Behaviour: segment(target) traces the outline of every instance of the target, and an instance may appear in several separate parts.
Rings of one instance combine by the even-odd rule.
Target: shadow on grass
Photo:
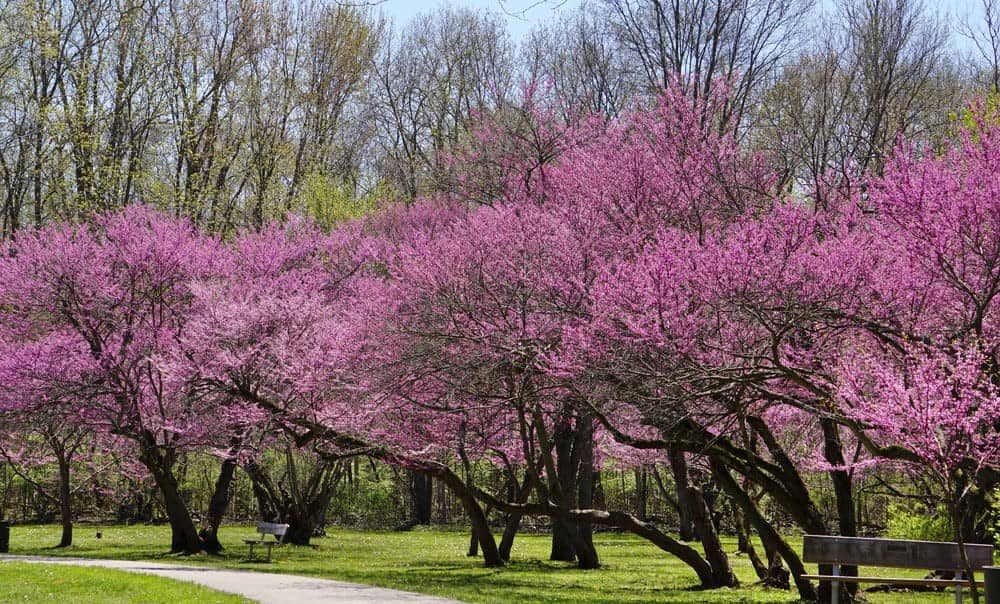
[[[72,551],[45,552],[50,555],[170,562],[187,566],[309,576],[432,594],[482,604],[506,602],[560,604],[604,604],[611,602],[634,604],[739,604],[745,602],[787,604],[798,600],[788,592],[774,592],[749,586],[735,590],[701,590],[693,572],[680,562],[638,540],[614,535],[602,535],[600,541],[604,564],[599,570],[580,570],[572,563],[547,560],[551,543],[546,535],[527,535],[519,537],[514,560],[502,568],[486,568],[481,558],[466,557],[468,538],[464,531],[366,532],[334,528],[326,538],[318,538],[307,547],[287,545],[276,548],[270,564],[262,558],[249,561],[240,540],[253,535],[252,527],[232,526],[220,535],[227,549],[219,555],[177,556],[161,551],[171,540],[167,527],[106,527],[101,541],[85,537]],[[22,545],[59,537],[54,529],[43,528],[22,532]],[[747,562],[736,559],[737,568],[748,578],[754,573]]]

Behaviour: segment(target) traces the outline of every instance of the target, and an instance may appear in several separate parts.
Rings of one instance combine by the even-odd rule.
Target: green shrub
[[[945,514],[929,510],[925,506],[917,504],[901,504],[895,503],[889,505],[887,513],[886,528],[886,537],[910,540],[939,541],[952,541],[954,536],[950,521]]]
[[[336,494],[331,502],[329,518],[340,525],[373,529],[391,528],[400,522],[398,511],[400,507],[395,484],[387,479],[349,483],[343,480],[338,486]]]

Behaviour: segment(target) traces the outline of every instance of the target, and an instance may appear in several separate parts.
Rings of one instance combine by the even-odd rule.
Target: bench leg
[[[835,580],[831,582],[831,604],[839,604],[839,589],[840,585],[839,581]],[[832,568],[832,576],[840,576],[840,564],[834,564]]]
[[[269,564],[271,560],[271,552],[272,548],[271,544],[268,544],[267,551],[267,558],[266,560]]]
[[[955,593],[955,600],[956,604],[962,604],[963,600],[963,586],[961,582],[956,584]],[[963,572],[959,570],[960,571],[956,571],[955,578],[957,581],[961,581],[963,578]]]
[[[248,560],[251,561],[254,559],[254,543],[249,543],[249,549]]]

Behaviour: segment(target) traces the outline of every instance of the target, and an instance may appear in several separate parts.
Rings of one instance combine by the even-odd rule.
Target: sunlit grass
[[[467,558],[468,533],[436,529],[405,532],[370,532],[330,529],[328,537],[313,539],[314,547],[283,546],[274,549],[272,563],[246,562],[247,549],[241,539],[255,536],[253,527],[223,527],[221,539],[227,550],[220,556],[169,556],[169,528],[161,526],[101,526],[102,539],[95,538],[97,527],[78,528],[75,546],[61,551],[45,547],[58,541],[58,528],[50,526],[12,526],[11,553],[158,561],[306,575],[336,579],[432,594],[474,603],[581,603],[617,602],[632,603],[731,603],[748,602],[789,603],[798,601],[796,593],[754,586],[756,578],[745,556],[731,556],[742,588],[702,591],[693,572],[684,564],[638,537],[615,533],[597,533],[594,539],[604,567],[598,570],[581,571],[568,564],[548,561],[549,540],[546,535],[518,535],[511,564],[501,569],[486,569],[479,558]],[[903,593],[867,595],[872,604],[942,603],[954,600],[951,591],[944,593]],[[920,576],[920,571],[901,571],[893,569],[869,569],[864,574]],[[736,550],[734,540],[725,540],[729,551]],[[794,546],[801,552],[801,541],[793,539]]]
[[[250,601],[238,596],[226,594],[192,584],[154,576],[130,573],[123,571],[96,568],[11,562],[0,564],[0,598],[3,602],[34,603],[67,603],[99,602],[103,604],[176,604],[182,602],[196,602],[210,604],[242,604]]]

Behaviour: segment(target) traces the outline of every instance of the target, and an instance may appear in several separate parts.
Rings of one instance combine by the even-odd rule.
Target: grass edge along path
[[[114,569],[10,561],[0,563],[0,599],[5,602],[15,602],[29,604],[59,602],[100,602],[104,604],[177,604],[183,602],[197,602],[207,604],[251,604],[252,600],[183,581]]]
[[[61,551],[44,545],[58,543],[58,526],[14,525],[11,534],[11,554],[25,554],[153,561],[318,577],[434,595],[477,604],[528,603],[564,604],[637,603],[719,604],[758,603],[790,604],[799,601],[794,593],[752,585],[756,580],[746,556],[730,556],[742,588],[699,591],[694,573],[681,562],[633,535],[605,532],[595,534],[595,542],[604,566],[600,570],[580,571],[570,564],[548,561],[549,538],[545,535],[518,535],[511,564],[501,569],[484,568],[480,559],[465,557],[469,533],[444,529],[416,530],[408,532],[361,531],[331,528],[327,537],[314,539],[314,547],[283,546],[274,550],[273,563],[248,563],[242,539],[254,536],[252,526],[224,526],[220,536],[226,549],[222,556],[171,556],[164,553],[170,537],[168,526],[102,526],[102,539],[96,539],[96,527],[79,527],[73,547]],[[953,600],[953,593],[913,593],[869,594],[870,604],[942,604]],[[729,552],[735,551],[735,540],[728,539],[723,542]],[[793,538],[793,546],[801,551],[801,542]]]

